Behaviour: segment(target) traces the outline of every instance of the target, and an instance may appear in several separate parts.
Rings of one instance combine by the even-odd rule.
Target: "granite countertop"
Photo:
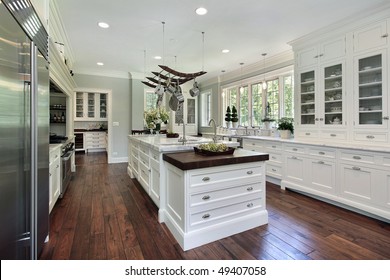
[[[325,142],[320,139],[316,140],[296,139],[295,138],[289,139],[283,139],[279,137],[265,136],[253,136],[235,135],[231,138],[254,139],[272,141],[276,141],[289,144],[289,143],[294,144],[303,144],[319,146],[333,148],[339,148],[359,150],[363,150],[377,152],[390,152],[390,147],[384,146],[377,146],[360,144],[347,142]]]
[[[107,129],[74,129],[74,132],[106,132],[109,130]]]
[[[269,159],[269,154],[256,152],[240,149],[236,149],[233,155],[229,155],[207,156],[197,154],[194,152],[189,152],[171,153],[163,154],[163,159],[173,165],[182,170],[188,170],[204,168],[234,164],[246,163],[262,161],[265,161]]]
[[[201,137],[194,137],[188,136],[186,137],[188,141],[184,145],[178,141],[181,138],[168,138],[163,134],[159,135],[128,135],[129,139],[135,140],[139,143],[141,143],[160,152],[188,151],[192,151],[194,146],[204,143],[208,143],[212,142],[212,139]],[[231,147],[236,147],[240,144],[238,142],[228,141],[218,141],[218,143],[223,143]]]

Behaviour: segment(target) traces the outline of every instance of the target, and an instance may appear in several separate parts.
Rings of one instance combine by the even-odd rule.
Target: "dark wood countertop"
[[[74,129],[74,132],[77,132],[75,133],[80,132],[106,132],[109,130],[107,129]]]
[[[193,151],[189,152],[169,153],[163,154],[163,159],[173,165],[182,170],[188,170],[204,168],[234,164],[247,163],[261,161],[265,161],[269,159],[269,154],[256,152],[240,149],[236,149],[233,155],[207,156],[197,154]]]

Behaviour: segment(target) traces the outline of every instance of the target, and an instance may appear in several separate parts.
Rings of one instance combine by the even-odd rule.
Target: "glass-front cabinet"
[[[78,121],[89,121],[87,120],[100,121],[107,120],[107,93],[76,92],[75,97],[75,120]]]
[[[316,116],[316,103],[315,105],[316,97],[315,91],[316,87],[315,72],[313,69],[312,71],[304,72],[300,74],[300,117],[301,125],[314,125]]]
[[[357,73],[356,79],[357,81],[355,90],[356,98],[355,105],[358,109],[358,113],[355,120],[355,124],[362,127],[371,126],[376,127],[387,126],[388,115],[387,114],[387,90],[386,79],[382,78],[387,77],[384,57],[385,53],[379,53],[374,55],[362,57],[358,57],[355,61],[355,65]]]
[[[324,68],[323,82],[324,96],[324,118],[323,118],[325,126],[339,126],[343,124],[343,101],[344,97],[343,90],[343,64],[339,63],[341,64],[332,65]]]

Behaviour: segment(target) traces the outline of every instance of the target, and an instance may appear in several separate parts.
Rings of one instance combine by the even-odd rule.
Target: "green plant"
[[[232,106],[232,110],[231,121],[234,122],[238,122],[238,118],[237,111],[236,107],[234,105]]]
[[[277,129],[280,130],[290,130],[292,134],[294,131],[294,122],[293,118],[284,117],[280,119],[279,119],[277,123],[278,123]]]
[[[228,106],[226,112],[225,117],[225,121],[230,122],[232,120],[231,117],[231,111],[230,106]]]

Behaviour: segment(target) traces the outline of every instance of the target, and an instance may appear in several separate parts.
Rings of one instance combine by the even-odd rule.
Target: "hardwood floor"
[[[267,207],[269,214],[269,224],[184,252],[177,243],[165,225],[157,222],[157,208],[136,181],[129,178],[126,172],[127,163],[113,164],[106,164],[106,153],[89,153],[88,155],[76,154],[77,170],[63,199],[59,200],[52,211],[50,218],[50,241],[45,245],[40,259],[203,259],[268,259],[272,260],[307,259],[326,259],[330,260],[353,259],[390,259],[390,224],[380,221],[334,206],[288,190],[284,191],[275,185],[267,182]]]

